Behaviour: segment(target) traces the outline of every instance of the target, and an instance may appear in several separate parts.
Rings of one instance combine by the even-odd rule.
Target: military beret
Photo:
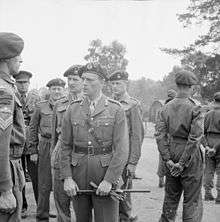
[[[19,71],[19,73],[15,76],[14,77],[16,81],[16,82],[23,81],[29,81],[30,78],[32,78],[32,73],[31,73],[27,71]]]
[[[180,70],[180,72],[179,70],[177,74],[176,72],[175,79],[176,84],[181,85],[191,86],[194,85],[198,84],[198,80],[196,76],[191,72],[186,70]]]
[[[85,73],[93,73],[99,76],[105,80],[107,79],[107,74],[105,70],[97,63],[89,63],[85,65],[82,68],[82,74]]]
[[[176,91],[172,89],[169,89],[167,92],[167,96],[171,98],[174,98],[176,95]]]
[[[65,81],[59,78],[55,78],[57,79],[53,79],[48,82],[46,86],[50,88],[52,86],[59,86],[64,87],[66,83],[65,82]]]
[[[22,38],[15,34],[14,33],[0,32],[0,59],[9,59],[19,55],[22,51],[24,47],[24,42]]]
[[[113,72],[109,78],[109,81],[122,80],[128,80],[128,73],[126,71],[122,71],[118,70],[118,71]]]
[[[216,102],[220,102],[220,92],[216,92],[214,95],[214,99]]]
[[[81,77],[83,69],[82,71],[82,65],[74,65],[70,67],[64,72],[63,76],[64,74],[64,77],[66,77],[70,75],[76,75],[80,77]]]

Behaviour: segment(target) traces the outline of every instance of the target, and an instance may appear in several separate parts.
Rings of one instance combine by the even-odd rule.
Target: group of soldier
[[[133,216],[131,212],[131,198],[128,193],[122,201],[108,195],[117,188],[128,189],[132,188],[132,181],[141,153],[141,148],[144,136],[141,110],[139,102],[127,93],[128,73],[120,70],[113,73],[108,78],[104,69],[99,64],[91,63],[84,65],[73,65],[62,74],[67,78],[68,88],[68,95],[64,94],[66,82],[59,78],[52,79],[47,83],[49,98],[41,101],[37,94],[28,92],[32,74],[28,71],[18,71],[22,60],[21,55],[24,45],[23,39],[17,35],[12,33],[0,32],[0,162],[0,222],[19,222],[23,218],[27,217],[28,204],[25,195],[25,175],[31,179],[37,207],[36,212],[36,221],[49,221],[49,217],[56,217],[58,222],[66,222],[70,221],[85,222],[93,221],[100,222],[137,221],[137,216]],[[105,81],[110,81],[113,92],[111,98],[106,96],[102,91]],[[53,197],[57,211],[57,215],[50,213],[50,194],[53,189]],[[81,190],[93,190],[95,193],[82,193]]]
[[[137,216],[132,215],[131,195],[127,194],[123,199],[112,198],[110,193],[119,188],[124,189],[131,189],[137,165],[141,155],[141,150],[144,134],[141,109],[138,101],[130,96],[127,91],[128,75],[126,71],[116,71],[107,77],[105,70],[98,64],[90,63],[84,65],[73,65],[65,71],[63,75],[67,80],[68,93],[65,95],[65,81],[59,78],[52,79],[47,84],[49,96],[46,100],[41,100],[38,94],[28,92],[32,73],[18,70],[22,61],[21,55],[24,45],[22,38],[15,34],[2,32],[0,36],[0,181],[0,222],[18,222],[27,216],[28,205],[25,194],[25,176],[29,175],[32,182],[35,200],[37,205],[36,216],[36,221],[49,221],[49,217],[56,217],[58,222],[68,222],[72,221],[83,222],[129,222],[138,220]],[[177,92],[170,91],[170,97],[160,112],[156,127],[156,139],[164,172],[166,176],[164,202],[160,222],[175,221],[178,206],[183,192],[183,210],[182,221],[187,222],[201,222],[203,212],[201,192],[204,169],[204,159],[206,160],[205,175],[205,200],[214,200],[212,193],[214,172],[217,171],[217,195],[215,202],[220,204],[220,93],[215,93],[211,111],[205,112],[191,97],[193,86],[199,83],[196,77],[192,72],[181,70],[175,76]],[[102,92],[106,81],[110,82],[112,91],[111,99]],[[50,213],[50,196],[52,190],[53,197],[57,211],[57,215]],[[201,147],[205,149],[205,159]],[[82,192],[90,190],[95,192],[91,193]],[[160,187],[164,184],[161,178]]]
[[[214,101],[208,106],[203,106],[197,101],[192,98],[194,86],[198,84],[198,80],[193,73],[185,70],[181,70],[175,75],[175,80],[177,88],[177,92],[170,90],[168,93],[168,99],[159,113],[157,122],[155,135],[160,155],[159,168],[158,166],[159,187],[163,187],[164,183],[163,178],[165,174],[165,193],[162,214],[159,222],[167,222],[175,221],[177,209],[183,193],[183,206],[182,221],[198,222],[202,221],[203,208],[201,189],[204,183],[205,193],[204,201],[210,201],[215,200],[215,204],[220,204],[220,91],[214,94]],[[212,193],[214,174],[217,173],[217,182],[216,187],[218,196],[214,198]]]

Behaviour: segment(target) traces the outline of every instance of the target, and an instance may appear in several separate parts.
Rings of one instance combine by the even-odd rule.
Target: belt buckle
[[[94,155],[94,147],[89,145],[88,148],[88,155]]]

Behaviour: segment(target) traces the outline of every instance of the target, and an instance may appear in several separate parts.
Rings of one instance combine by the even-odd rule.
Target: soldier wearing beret
[[[51,158],[51,154],[50,150],[51,146],[52,128],[52,120],[53,110],[55,102],[59,100],[63,95],[65,83],[62,79],[57,78],[52,80],[48,82],[46,86],[49,88],[50,96],[49,100],[42,101],[37,104],[35,111],[32,116],[29,127],[30,129],[29,150],[28,151],[31,155],[31,161],[38,161],[38,192],[37,215],[37,221],[49,221],[49,216],[54,217],[56,215],[49,215],[49,206],[50,192],[52,188],[51,166],[50,162]],[[38,132],[40,135],[39,137]]]
[[[213,184],[214,176],[215,172],[217,175],[217,181],[216,185],[217,193],[217,197],[215,201],[218,204],[220,204],[220,124],[219,126],[220,120],[220,92],[218,92],[214,94],[214,100],[213,109],[208,112],[205,116],[204,127],[204,135],[206,144],[205,149],[206,147],[206,164],[204,176],[205,199],[205,200],[209,201],[214,200],[212,193]]]
[[[135,175],[135,170],[141,155],[141,148],[144,136],[144,130],[142,120],[140,105],[139,101],[130,96],[127,91],[128,77],[128,73],[124,71],[116,71],[110,76],[109,80],[111,83],[113,94],[115,99],[120,102],[126,114],[126,118],[128,127],[129,139],[129,154],[127,162],[123,172],[123,177],[124,184],[121,189],[132,189],[132,179]],[[120,218],[120,222],[125,222],[136,221],[137,217],[131,216],[132,207],[130,194],[126,194],[126,200],[120,201],[119,212]]]
[[[21,104],[18,97],[18,92],[11,77],[18,75],[20,64],[22,63],[22,59],[20,55],[24,46],[23,40],[18,35],[11,33],[0,32],[0,142],[0,151],[1,149],[0,158],[0,222],[17,222],[21,221],[22,197],[22,191],[24,184],[24,176],[20,159],[22,154],[25,141],[25,127]]]
[[[189,221],[200,222],[202,219],[202,214],[203,210],[202,205],[201,191],[203,170],[203,163],[201,151],[199,146],[203,133],[203,119],[200,107],[196,106],[194,102],[190,97],[193,85],[197,84],[197,77],[192,73],[185,70],[181,70],[175,75],[175,80],[177,87],[177,93],[176,97],[165,105],[160,113],[158,121],[156,125],[156,131],[155,135],[158,143],[158,148],[163,160],[166,164],[165,199],[164,197],[163,211],[159,222],[175,221],[176,213],[181,196],[183,192],[183,212],[182,219],[184,222]]]
[[[26,139],[23,153],[21,157],[22,166],[25,174],[26,179],[28,175],[26,170],[28,170],[28,172],[31,178],[36,202],[37,202],[37,167],[36,163],[35,163],[30,160],[30,156],[27,152],[28,143],[29,127],[30,120],[34,110],[34,108],[36,104],[40,99],[38,95],[36,94],[34,98],[30,100],[30,95],[28,95],[28,91],[30,83],[30,80],[33,74],[27,71],[21,71],[17,74],[19,75],[14,76],[19,94],[19,98],[22,105],[22,109],[24,117],[26,130]],[[25,186],[22,192],[23,201],[22,214],[22,218],[25,218],[27,215],[27,208],[28,206],[25,194]]]
[[[53,153],[52,151],[51,161],[53,176],[53,189],[54,195],[55,205],[57,209],[57,222],[71,222],[70,211],[70,198],[64,190],[63,183],[61,179],[60,172],[60,155],[61,145],[60,141],[61,131],[61,126],[64,115],[68,107],[72,102],[83,98],[82,92],[82,88],[83,82],[81,77],[82,73],[82,66],[78,65],[74,65],[65,71],[64,75],[67,79],[68,87],[68,96],[60,100],[55,104],[54,108],[52,126],[52,147]]]
[[[89,63],[83,67],[83,72],[82,76],[83,82],[83,90],[85,98],[72,102],[68,108],[64,116],[61,132],[61,177],[64,181],[64,189],[68,196],[72,197],[77,222],[87,222],[92,220],[92,209],[94,209],[95,222],[118,222],[119,204],[117,200],[113,199],[108,195],[112,188],[117,187],[126,162],[128,157],[128,134],[125,113],[121,106],[118,102],[107,97],[102,94],[102,89],[106,76],[101,67],[97,64],[93,64]],[[77,194],[77,189],[94,189],[89,185],[92,180],[97,186],[96,194],[86,195]]]

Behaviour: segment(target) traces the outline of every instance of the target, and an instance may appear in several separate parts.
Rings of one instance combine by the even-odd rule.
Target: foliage
[[[210,43],[216,43],[220,42],[220,0],[191,0],[186,12],[182,14],[179,14],[178,17],[179,21],[183,23],[184,27],[188,27],[190,25],[194,23],[195,24],[207,25],[209,28],[208,32],[206,34],[202,35],[192,44],[188,47],[188,50],[195,49],[195,47],[208,45]]]
[[[84,57],[87,62],[99,63],[102,67],[106,69],[108,75],[117,70],[125,70],[128,63],[128,60],[125,58],[126,50],[125,46],[120,43],[121,42],[115,41],[112,42],[108,45],[103,45],[102,41],[100,39],[96,39],[96,40],[91,41],[90,45],[88,49],[88,54]]]

